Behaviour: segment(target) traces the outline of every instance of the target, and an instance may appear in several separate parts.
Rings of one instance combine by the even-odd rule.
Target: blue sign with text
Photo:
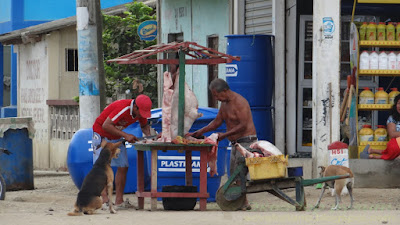
[[[142,22],[139,26],[137,32],[141,40],[147,41],[151,41],[155,39],[157,36],[157,21],[151,20],[150,20]]]

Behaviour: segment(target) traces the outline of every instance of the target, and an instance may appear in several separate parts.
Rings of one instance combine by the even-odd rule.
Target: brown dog
[[[117,158],[120,152],[119,145],[120,147],[121,142],[113,143],[108,143],[107,141],[103,140],[101,144],[102,150],[92,169],[87,175],[84,180],[80,190],[78,194],[77,199],[75,204],[75,208],[73,212],[68,213],[69,216],[75,216],[85,214],[93,214],[95,210],[96,210],[102,207],[102,203],[101,192],[107,187],[108,194],[108,198],[112,200],[114,174],[111,168],[111,158]],[[116,213],[113,207],[113,204],[109,204],[110,213]]]
[[[351,209],[354,201],[352,194],[352,191],[354,183],[354,177],[352,171],[347,167],[342,166],[338,165],[331,165],[327,167],[321,166],[320,165],[321,171],[320,173],[321,177],[324,177],[342,175],[350,174],[350,177],[346,178],[329,181],[324,183],[321,194],[317,203],[314,208],[318,208],[321,200],[326,188],[329,186],[329,187],[334,189],[335,197],[336,195],[335,207],[332,208],[332,210],[336,210],[338,207],[340,201],[341,203],[341,198],[342,190],[346,187],[347,187],[350,197],[351,203],[348,209]]]

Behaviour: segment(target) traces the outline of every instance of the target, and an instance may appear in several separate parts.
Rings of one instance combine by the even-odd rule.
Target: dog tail
[[[69,216],[82,216],[83,214],[83,212],[79,210],[75,209],[74,211],[67,214]]]

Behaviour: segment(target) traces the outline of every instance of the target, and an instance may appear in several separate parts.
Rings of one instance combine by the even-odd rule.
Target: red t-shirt
[[[112,135],[103,130],[102,126],[107,117],[111,119],[114,124],[116,125],[117,129],[123,130],[124,129],[131,124],[139,120],[140,125],[143,126],[147,124],[147,119],[145,118],[137,119],[139,118],[133,118],[131,114],[133,105],[133,99],[121,99],[123,100],[118,100],[112,103],[106,107],[95,121],[93,127],[93,131],[99,134],[103,137],[113,140],[121,138],[117,136]]]

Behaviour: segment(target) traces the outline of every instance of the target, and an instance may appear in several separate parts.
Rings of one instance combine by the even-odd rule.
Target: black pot
[[[169,197],[167,198],[162,198],[162,202],[163,204],[164,210],[193,210],[196,204],[197,198],[174,198]],[[195,186],[178,186],[174,185],[176,186],[163,186],[162,188],[162,192],[184,192],[182,193],[188,192],[193,193],[197,192],[197,187]]]

